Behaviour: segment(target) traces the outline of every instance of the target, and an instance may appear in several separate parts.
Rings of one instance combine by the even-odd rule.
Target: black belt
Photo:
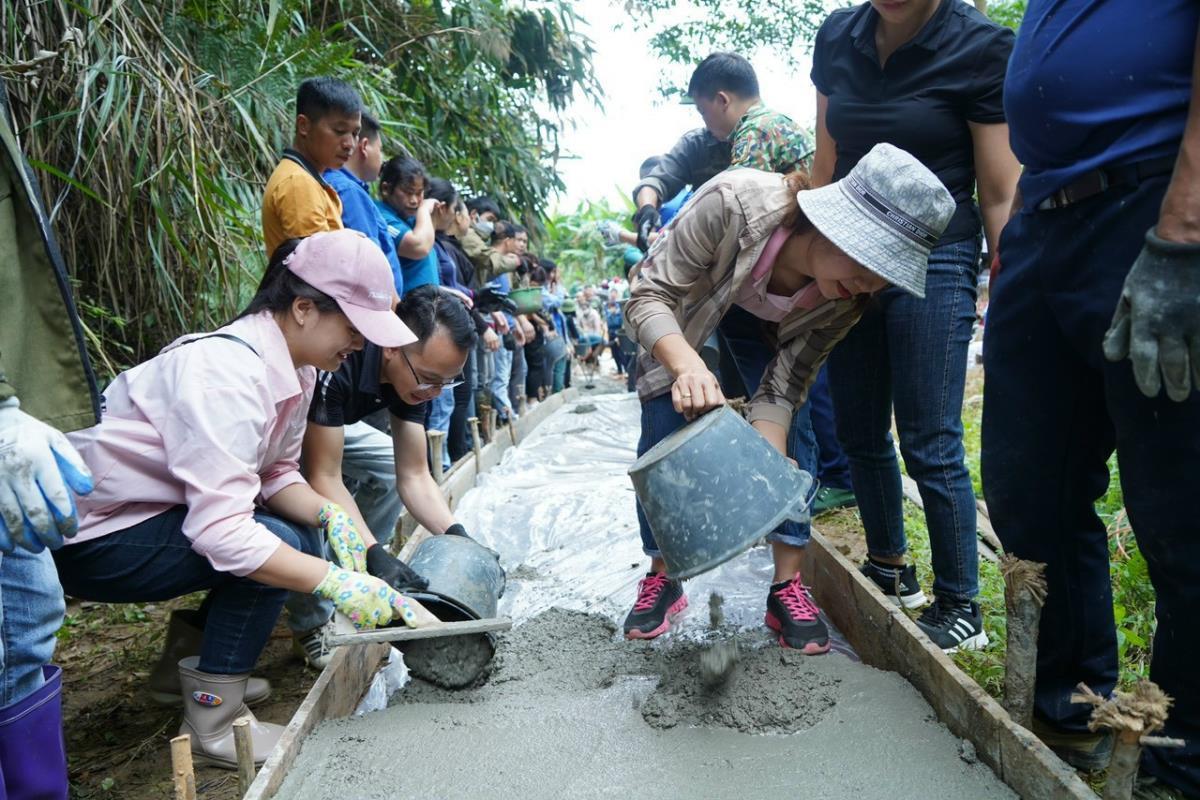
[[[1114,186],[1133,187],[1148,179],[1172,173],[1176,159],[1174,156],[1150,159],[1121,166],[1096,169],[1088,172],[1053,193],[1037,205],[1037,210],[1050,210],[1064,207],[1099,194]]]

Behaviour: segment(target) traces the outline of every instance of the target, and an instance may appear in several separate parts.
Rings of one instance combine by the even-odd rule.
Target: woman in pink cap
[[[311,489],[299,472],[298,459],[318,369],[333,370],[366,339],[385,347],[403,346],[416,338],[393,312],[394,292],[390,267],[378,247],[355,230],[338,230],[284,243],[276,250],[255,297],[236,320],[212,333],[180,337],[154,358],[119,375],[105,391],[103,421],[70,437],[95,477],[95,491],[79,500],[79,533],[54,555],[65,591],[71,596],[105,602],[162,601],[201,590],[209,591],[197,615],[203,644],[180,661],[174,692],[183,696],[184,715],[181,731],[191,735],[193,752],[199,762],[236,767],[231,722],[247,712],[246,703],[265,699],[270,686],[249,674],[268,640],[289,591],[313,593],[329,600],[359,627],[368,628],[398,620],[414,626],[426,617],[390,586],[365,571],[365,543],[342,510]],[[264,761],[284,728],[255,721],[252,725],[256,763]],[[341,563],[339,567],[316,554],[317,541],[305,528],[322,527]]]

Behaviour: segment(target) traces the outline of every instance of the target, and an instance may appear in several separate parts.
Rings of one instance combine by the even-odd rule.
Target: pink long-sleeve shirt
[[[247,342],[255,351],[236,341],[215,337],[183,344],[205,334],[182,336],[154,358],[119,375],[104,393],[105,410],[100,424],[68,435],[94,474],[95,489],[89,496],[78,498],[79,532],[67,546],[123,530],[178,505],[188,506],[182,530],[195,552],[206,557],[215,569],[241,576],[256,571],[275,551],[282,541],[253,519],[253,510],[289,485],[305,482],[297,467],[317,370],[312,367],[295,368],[281,330],[268,311],[237,320],[219,331]]]

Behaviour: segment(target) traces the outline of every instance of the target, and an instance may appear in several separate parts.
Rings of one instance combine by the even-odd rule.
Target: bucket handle
[[[797,523],[806,524],[811,522],[811,508],[819,488],[819,479],[804,470],[794,467],[798,471],[808,476],[811,483],[808,491],[798,496],[794,505],[788,512],[788,519]]]

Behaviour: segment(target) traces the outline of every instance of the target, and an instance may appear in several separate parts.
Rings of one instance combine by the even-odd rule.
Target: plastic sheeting
[[[640,406],[634,395],[604,395],[582,398],[559,409],[505,455],[501,463],[481,476],[477,485],[462,498],[455,514],[477,540],[498,551],[508,574],[508,586],[499,604],[499,614],[510,616],[517,625],[552,607],[602,614],[620,625],[633,602],[637,583],[648,567],[648,558],[642,553],[635,508],[635,495],[626,471],[635,459],[640,426]],[[684,584],[692,606],[672,635],[705,639],[709,626],[708,597],[713,591],[723,595],[725,624],[744,631],[760,631],[767,638],[763,622],[767,589],[774,573],[769,547],[759,546]],[[834,649],[851,653],[843,638],[834,634]]]

